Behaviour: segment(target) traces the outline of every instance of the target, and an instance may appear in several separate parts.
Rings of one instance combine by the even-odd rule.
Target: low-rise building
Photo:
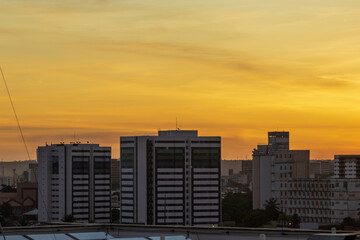
[[[38,205],[38,187],[36,183],[18,183],[16,190],[16,192],[0,192],[0,204],[7,203],[9,203],[13,208],[13,214],[16,216],[21,216],[25,213],[34,209],[37,209]]]

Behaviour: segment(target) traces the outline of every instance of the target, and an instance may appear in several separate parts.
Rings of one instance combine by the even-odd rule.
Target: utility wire
[[[18,128],[20,132],[22,139],[23,142],[26,150],[27,155],[29,160],[31,160],[31,159],[26,142],[24,137],[20,123],[16,112],[15,109],[12,99],[9,89],[7,85],[7,83],[2,70],[1,66],[0,65],[0,69],[3,80],[6,88],[7,92],[12,108],[13,112],[17,122]]]
[[[10,92],[5,79],[1,66],[0,67],[0,71],[6,88],[9,98],[12,108],[13,112],[15,116],[20,133],[27,153],[28,158],[31,162],[31,159],[26,142],[24,137],[20,123],[17,116]],[[50,221],[50,217],[49,210],[45,202],[44,197],[41,191],[39,191],[40,196],[44,205],[43,205],[46,211],[47,216]],[[53,231],[53,235],[55,240],[57,239],[57,237],[55,233],[55,230],[51,227],[50,229]],[[4,240],[6,240],[2,226],[0,223],[0,228],[3,234]],[[38,182],[38,178],[37,174],[35,174],[35,178],[36,182]],[[38,208],[39,210],[39,205]]]

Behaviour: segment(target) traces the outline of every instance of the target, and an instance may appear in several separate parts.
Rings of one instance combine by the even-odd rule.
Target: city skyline
[[[3,11],[0,23],[0,63],[10,88],[32,159],[36,158],[36,147],[45,143],[70,142],[76,133],[78,141],[97,142],[104,146],[111,146],[114,159],[120,156],[119,136],[154,135],[158,129],[174,129],[177,117],[180,129],[197,129],[201,135],[222,136],[222,159],[249,159],[253,148],[264,142],[263,136],[267,131],[283,130],[290,131],[292,149],[310,149],[311,159],[333,159],[334,155],[349,154],[359,154],[360,139],[358,105],[360,101],[358,77],[359,29],[358,1],[307,1],[298,2],[282,0],[276,2],[220,0],[183,2],[179,1],[90,1],[87,5],[80,1],[50,3],[42,1],[7,1],[2,2]],[[6,93],[5,86],[0,83],[0,160],[28,160]]]

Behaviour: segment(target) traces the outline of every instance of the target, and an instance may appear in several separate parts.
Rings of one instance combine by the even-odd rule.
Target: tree
[[[299,228],[300,226],[300,219],[299,215],[295,214],[294,213],[291,217],[291,227],[295,228]]]
[[[350,217],[345,217],[347,218],[344,218],[341,224],[342,229],[344,229],[345,226],[356,226],[356,220]]]
[[[8,202],[4,202],[1,206],[0,204],[0,216],[1,214],[4,218],[8,218],[13,216],[13,208]]]
[[[274,198],[270,198],[270,199],[266,201],[264,206],[265,208],[265,210],[270,220],[277,220],[279,217],[280,212],[279,209],[279,205],[275,199]]]
[[[278,218],[278,222],[279,221],[281,226],[284,227],[288,227],[292,220],[292,216],[287,215],[284,213],[280,213]]]
[[[226,194],[226,195],[222,201],[222,211],[223,221],[234,221],[236,226],[242,226],[243,224],[243,220],[252,210],[252,192],[248,191],[250,192],[242,193],[230,193]]]
[[[115,192],[111,195],[113,196],[117,196],[118,200],[120,199],[120,192]]]
[[[4,185],[1,186],[3,187],[0,191],[1,192],[16,192],[18,191],[14,188],[10,186]]]
[[[120,210],[115,208],[111,210],[111,222],[113,223],[117,223],[119,221],[120,217]]]
[[[73,215],[71,214],[67,215],[66,215],[60,220],[63,222],[75,222],[75,219]]]
[[[244,226],[249,227],[259,227],[269,222],[269,220],[267,214],[265,210],[257,209],[252,211],[244,218],[243,223],[244,221]]]
[[[0,222],[2,227],[6,226],[6,222],[4,217],[1,215],[0,216]]]

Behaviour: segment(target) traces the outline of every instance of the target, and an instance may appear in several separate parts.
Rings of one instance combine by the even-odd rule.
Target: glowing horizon
[[[0,62],[8,82],[32,158],[36,159],[36,148],[48,142],[72,141],[75,130],[79,141],[88,141],[112,147],[113,157],[119,158],[119,137],[133,135],[156,135],[158,129],[175,129],[175,118],[179,119],[180,129],[197,129],[200,136],[222,136],[222,159],[240,159],[251,158],[252,149],[267,142],[267,131],[284,130],[290,131],[290,149],[310,149],[311,159],[332,159],[335,154],[360,154],[360,115],[359,52],[360,28],[359,1],[349,0],[288,1],[212,0],[206,2],[197,0],[189,2],[156,0],[152,1],[135,0],[131,1],[100,0],[61,2],[6,0],[2,3],[2,13],[0,17]],[[0,83],[0,160],[26,160],[26,155],[3,83]]]

